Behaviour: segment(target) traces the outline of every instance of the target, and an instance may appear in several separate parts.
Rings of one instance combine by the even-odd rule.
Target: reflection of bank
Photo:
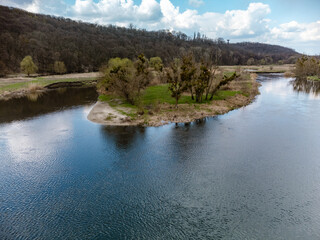
[[[304,92],[309,94],[313,94],[316,96],[318,96],[320,92],[320,81],[309,81],[311,80],[297,78],[296,80],[292,81],[293,89],[298,92]]]
[[[59,110],[82,105],[95,102],[98,96],[97,92],[95,87],[90,87],[86,88],[61,88],[56,90],[52,90],[39,93],[33,93],[21,98],[13,98],[9,100],[5,101],[0,101],[0,123],[11,122],[11,121],[20,120],[52,112]]]
[[[135,143],[135,141],[139,138],[143,138],[145,134],[146,129],[145,127],[135,126],[101,126],[101,132],[104,138],[107,140],[111,138],[115,143],[117,148],[126,149],[130,148],[131,145]]]

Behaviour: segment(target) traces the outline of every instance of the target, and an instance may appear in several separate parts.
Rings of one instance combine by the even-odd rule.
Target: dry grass
[[[294,73],[290,71],[287,71],[284,73],[284,77],[289,78],[295,77],[295,74]]]
[[[43,85],[42,87],[39,83],[30,83],[29,85],[28,83],[28,88],[29,92],[33,93],[39,90],[42,90],[43,89]]]

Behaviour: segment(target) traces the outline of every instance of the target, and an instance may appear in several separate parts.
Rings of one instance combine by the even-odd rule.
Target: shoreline
[[[125,115],[120,113],[114,114],[115,110],[106,102],[98,101],[93,107],[89,113],[87,117],[88,120],[94,123],[107,126],[135,126],[154,127],[158,127],[173,123],[188,123],[193,122],[197,120],[202,119],[209,117],[214,117],[219,115],[223,115],[229,112],[246,106],[252,103],[255,99],[258,94],[251,98],[234,98],[227,100],[219,100],[216,105],[212,105],[213,108],[217,109],[215,113],[210,113],[202,111],[199,111],[195,114],[191,114],[187,116],[180,116],[177,114],[172,114],[163,118],[160,116],[154,115],[146,122],[142,119],[132,120]],[[110,120],[107,119],[110,118]]]
[[[0,92],[0,101],[7,101],[14,98],[18,98],[25,97],[32,94],[42,94],[49,91],[56,89],[63,88],[84,88],[88,87],[95,86],[97,81],[95,80],[91,80],[89,81],[82,81],[62,82],[58,82],[47,85],[43,87],[38,87],[37,85],[35,89],[32,89],[24,88],[12,91],[8,91]]]
[[[57,75],[53,75],[32,77],[28,77],[20,75],[22,74],[0,78],[0,100],[5,101],[14,98],[20,98],[26,96],[30,94],[39,93],[43,93],[51,89],[63,88],[76,87],[83,87],[95,85],[100,75],[100,72],[92,72],[88,73],[76,73]]]
[[[87,117],[88,120],[95,123],[108,126],[136,126],[157,127],[172,123],[188,123],[208,117],[212,117],[225,114],[233,110],[247,106],[255,100],[256,96],[260,94],[259,87],[262,85],[256,81],[256,75],[251,75],[250,85],[252,86],[248,95],[240,94],[235,95],[223,100],[214,100],[210,103],[198,104],[179,104],[177,109],[174,105],[167,103],[158,104],[157,110],[151,110],[144,112],[143,111],[135,117],[129,117],[132,115],[130,109],[112,104],[112,107],[107,101],[98,101],[91,110]]]

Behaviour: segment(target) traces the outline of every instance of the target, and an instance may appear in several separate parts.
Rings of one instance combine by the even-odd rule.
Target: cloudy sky
[[[73,19],[105,25],[112,24],[127,26],[131,23],[139,28],[145,28],[149,30],[167,29],[181,31],[191,36],[198,31],[212,38],[222,37],[232,42],[249,41],[277,44],[292,48],[302,53],[313,54],[320,54],[320,0],[260,0],[255,1],[245,0],[143,0],[0,0],[1,5],[17,7],[33,12],[68,17]]]

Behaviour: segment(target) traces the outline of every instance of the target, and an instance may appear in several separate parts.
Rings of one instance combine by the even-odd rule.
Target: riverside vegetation
[[[295,67],[295,74],[297,78],[302,79],[313,81],[320,81],[320,60],[314,57],[303,56],[297,60]]]
[[[196,62],[192,54],[188,54],[179,59],[176,58],[169,66],[164,67],[159,57],[148,60],[142,53],[134,63],[128,59],[115,58],[109,60],[108,64],[101,69],[102,76],[98,83],[98,88],[100,94],[99,100],[104,103],[106,108],[111,107],[112,110],[106,111],[104,115],[98,111],[89,116],[89,119],[101,123],[111,125],[135,125],[142,124],[152,126],[157,126],[162,125],[168,122],[188,122],[205,117],[225,113],[233,109],[249,104],[258,93],[258,84],[255,80],[256,74],[241,71],[239,67],[233,71],[225,72],[208,60],[203,60],[200,62]],[[93,116],[101,114],[99,118]],[[116,110],[117,114],[113,111]]]

